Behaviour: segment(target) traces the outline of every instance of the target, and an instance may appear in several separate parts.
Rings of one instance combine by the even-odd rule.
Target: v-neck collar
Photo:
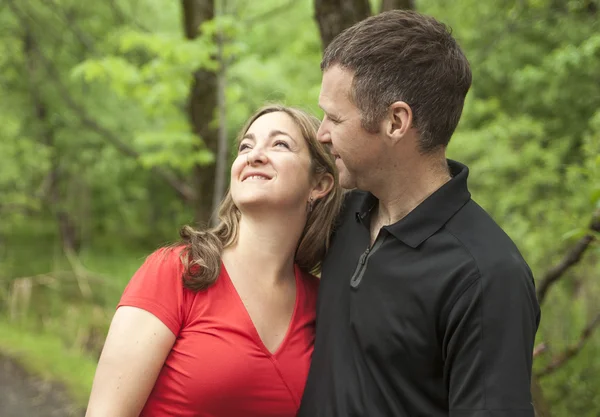
[[[272,353],[265,345],[247,309],[227,271],[225,264],[221,262],[222,273],[228,286],[232,292],[234,297],[237,301],[238,306],[240,307],[250,327],[253,339],[259,348],[270,358],[276,358],[285,347],[291,337],[291,334],[295,326],[296,318],[301,296],[304,296],[301,293],[303,288],[300,281],[301,277],[301,272],[298,266],[294,263],[295,289],[295,299],[293,311],[289,321],[285,335],[278,347]]]

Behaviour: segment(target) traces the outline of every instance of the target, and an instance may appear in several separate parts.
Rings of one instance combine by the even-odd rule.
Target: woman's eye
[[[277,141],[273,144],[276,146],[284,146],[284,147],[289,149],[290,148],[288,143],[284,141]]]
[[[249,145],[245,143],[241,143],[238,149],[239,153],[240,152],[244,151],[245,149],[249,149]]]

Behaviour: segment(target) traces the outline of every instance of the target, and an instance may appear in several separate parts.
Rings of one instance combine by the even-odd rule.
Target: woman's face
[[[309,149],[300,129],[289,115],[283,112],[271,112],[261,116],[251,124],[239,145],[238,154],[231,168],[231,192],[234,203],[243,212],[250,208],[259,207],[270,210],[274,209],[289,210],[305,209],[313,186],[311,171],[311,159]]]

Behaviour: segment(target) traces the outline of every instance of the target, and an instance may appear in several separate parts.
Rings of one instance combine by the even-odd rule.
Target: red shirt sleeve
[[[158,318],[177,336],[184,320],[184,304],[185,300],[182,279],[184,267],[179,257],[181,250],[177,248],[163,248],[152,253],[135,273],[126,287],[117,307],[124,306],[132,306],[146,310]]]

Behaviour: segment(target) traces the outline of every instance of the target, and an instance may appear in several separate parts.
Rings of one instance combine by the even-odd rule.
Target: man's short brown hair
[[[448,144],[461,116],[465,98],[471,85],[472,77],[469,63],[448,27],[433,18],[413,11],[395,10],[367,18],[342,32],[326,48],[321,65],[323,71],[337,65],[352,72],[354,77],[350,97],[362,113],[362,125],[368,131],[377,132],[379,124],[391,104],[397,101],[404,101],[411,107],[413,114],[413,124],[420,132],[421,152],[428,152]]]

